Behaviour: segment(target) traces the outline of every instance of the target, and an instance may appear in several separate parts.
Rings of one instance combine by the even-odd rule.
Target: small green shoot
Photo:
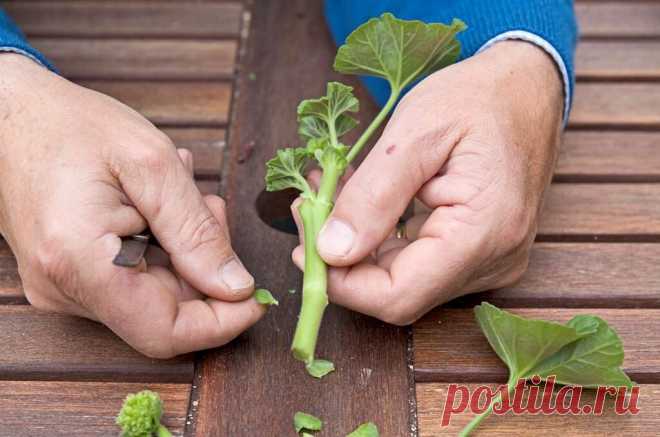
[[[375,76],[386,80],[390,87],[389,99],[374,119],[366,127],[352,147],[344,143],[343,136],[359,125],[353,116],[359,109],[359,101],[354,97],[352,87],[336,82],[328,82],[325,95],[319,98],[305,100],[298,105],[298,131],[304,146],[277,150],[276,156],[267,163],[266,184],[268,192],[292,188],[297,189],[303,198],[299,210],[304,230],[304,246],[305,260],[301,311],[292,344],[292,351],[295,358],[304,362],[314,377],[320,374],[314,355],[323,314],[328,303],[327,290],[327,266],[318,254],[315,244],[318,235],[333,207],[333,200],[339,180],[348,166],[357,156],[391,111],[405,88],[427,75],[456,61],[460,52],[460,44],[455,36],[467,27],[461,20],[454,20],[450,25],[398,19],[388,12],[361,25],[348,36],[346,43],[339,48],[333,67],[338,73]],[[319,164],[323,172],[318,190],[313,190],[305,178],[305,171],[313,163]]]
[[[379,432],[377,427],[373,422],[368,422],[360,425],[359,427],[345,437],[379,437]]]
[[[159,394],[149,390],[145,390],[135,394],[129,394],[124,401],[121,409],[116,419],[116,423],[122,428],[122,437],[149,437],[153,436],[162,437],[171,437],[171,433],[165,426],[160,423],[163,407]]]
[[[301,412],[296,412],[294,416],[294,425],[295,431],[299,434],[304,431],[320,431],[323,425],[322,421],[318,418],[314,416],[307,413]]]
[[[273,305],[277,306],[279,303],[272,295],[270,291],[266,289],[260,288],[255,291],[254,297],[259,304],[270,306]]]
[[[524,380],[537,376],[544,380],[554,375],[558,384],[581,386],[587,388],[595,388],[600,386],[625,387],[631,388],[634,384],[621,368],[624,357],[623,345],[615,331],[601,318],[591,315],[577,315],[565,324],[542,320],[528,319],[509,313],[485,302],[475,307],[476,318],[489,343],[500,358],[509,367],[509,378],[507,384],[509,398],[520,378]],[[491,414],[494,406],[502,401],[501,391],[491,402],[486,411],[473,419],[461,432],[460,436],[467,436],[480,424],[482,420]]]

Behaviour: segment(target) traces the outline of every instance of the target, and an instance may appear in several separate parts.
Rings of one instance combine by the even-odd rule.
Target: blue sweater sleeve
[[[0,9],[0,52],[13,52],[25,55],[54,71],[53,65],[38,51],[29,45],[21,31],[9,17]]]
[[[371,0],[325,0],[326,19],[336,44],[341,44],[352,30],[369,19],[389,11],[399,18],[448,23],[455,17],[464,20],[468,26],[468,30],[459,35],[463,50],[462,59],[471,56],[490,42],[500,39],[525,39],[539,45],[554,58],[564,79],[565,97],[565,120],[570,107],[574,80],[573,60],[578,31],[574,13],[572,0]],[[364,82],[378,103],[383,104],[389,93],[387,85],[384,81],[376,78],[365,78]]]

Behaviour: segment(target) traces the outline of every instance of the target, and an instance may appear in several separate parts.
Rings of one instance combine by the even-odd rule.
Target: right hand
[[[202,196],[196,187],[192,175],[192,157],[188,151],[176,149],[167,137],[139,114],[114,99],[74,84],[50,72],[22,55],[0,54],[0,225],[0,231],[16,256],[26,298],[37,308],[85,317],[102,322],[132,346],[148,356],[162,358],[223,345],[256,322],[266,310],[253,299],[254,281],[232,249],[228,233],[223,200],[216,196]],[[152,263],[149,258],[136,268],[117,267],[112,262],[121,245],[120,237],[140,233],[148,225],[166,252],[159,255],[160,261]]]

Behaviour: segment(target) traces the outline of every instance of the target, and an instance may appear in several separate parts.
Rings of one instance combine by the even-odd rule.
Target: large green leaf
[[[558,323],[541,320],[527,319],[507,312],[487,303],[483,303],[475,307],[476,318],[491,346],[502,360],[506,363],[512,376],[521,377],[536,365],[559,351],[568,344],[591,333],[596,332],[597,323],[583,324],[576,327],[563,325]]]
[[[379,17],[371,19],[352,32],[346,39],[346,43],[339,48],[334,64],[335,70],[341,73],[376,76],[388,80],[393,90],[399,91],[412,82],[430,73],[455,62],[459,56],[461,47],[455,35],[467,27],[461,20],[454,19],[450,25],[435,23],[427,24],[421,21],[398,19],[388,12]]]
[[[352,95],[353,88],[338,82],[329,82],[327,86],[326,96],[316,99],[308,99],[301,102],[298,107],[299,133],[306,142],[315,139],[328,139],[335,141],[357,125],[357,121],[346,113],[359,111],[359,101]]]
[[[549,376],[554,375],[559,383],[593,388],[599,386],[632,387],[632,382],[620,367],[623,363],[624,355],[622,343],[616,332],[602,319],[596,316],[588,315],[579,315],[568,322],[567,326],[575,326],[581,323],[597,324],[596,332],[567,345],[559,351],[541,362],[529,371],[529,375],[538,375],[545,379]]]

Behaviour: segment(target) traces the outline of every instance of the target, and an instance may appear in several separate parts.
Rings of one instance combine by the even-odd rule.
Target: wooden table
[[[626,351],[625,369],[641,386],[641,414],[617,418],[609,408],[603,416],[542,416],[494,417],[485,422],[478,435],[657,435],[657,408],[660,404],[660,189],[660,1],[577,1],[583,39],[577,51],[577,84],[574,107],[527,274],[516,287],[464,298],[433,311],[409,329],[398,329],[333,306],[325,320],[319,354],[333,358],[340,370],[321,382],[308,379],[289,356],[288,347],[300,296],[285,290],[300,287],[300,276],[288,259],[296,237],[271,229],[257,215],[256,200],[263,188],[263,163],[277,147],[296,142],[294,109],[298,100],[320,94],[327,79],[338,77],[328,70],[334,50],[322,21],[319,1],[167,1],[96,0],[46,1],[0,1],[25,30],[32,42],[54,61],[66,77],[125,101],[167,132],[178,146],[191,149],[196,159],[195,175],[202,192],[221,192],[228,201],[235,247],[260,283],[273,289],[282,303],[257,326],[225,348],[166,361],[151,360],[138,355],[102,326],[85,320],[39,312],[26,305],[14,259],[6,244],[0,239],[0,436],[72,435],[118,435],[113,420],[125,394],[147,387],[159,391],[166,402],[166,423],[180,436],[292,436],[291,418],[296,409],[318,414],[327,421],[327,436],[341,436],[363,420],[377,421],[384,436],[451,436],[471,417],[458,415],[449,428],[440,428],[443,400],[449,383],[497,383],[505,380],[505,371],[475,325],[470,307],[484,299],[520,314],[562,320],[581,312],[597,313],[607,319],[622,335]],[[269,214],[285,203],[286,198],[267,198]],[[368,104],[363,117],[375,109]]]

